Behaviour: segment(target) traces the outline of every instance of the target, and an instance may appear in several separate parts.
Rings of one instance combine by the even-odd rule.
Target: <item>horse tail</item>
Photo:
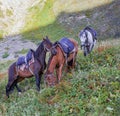
[[[10,91],[11,86],[13,83],[15,79],[16,72],[15,65],[16,67],[16,62],[15,62],[9,67],[8,72],[8,83],[6,87],[6,93]]]

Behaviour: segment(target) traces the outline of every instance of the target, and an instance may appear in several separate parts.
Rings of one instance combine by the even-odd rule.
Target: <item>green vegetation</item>
[[[64,1],[64,5],[62,0],[47,0],[44,4],[42,8],[41,5],[42,1],[35,6],[29,9],[29,13],[26,17],[26,24],[22,32],[24,39],[30,39],[36,41],[38,41],[47,35],[53,40],[57,40],[65,36],[70,37],[74,37],[76,40],[78,37],[78,32],[82,29],[87,25],[90,25],[95,28],[98,33],[98,37],[99,39],[118,38],[119,36],[119,29],[118,25],[119,15],[118,0],[114,1],[115,0],[105,1],[107,0],[95,1],[97,0],[89,1],[90,0],[82,1],[84,0],[76,1],[72,0],[68,1]],[[108,14],[112,13],[111,14],[111,15]]]
[[[93,4],[91,4],[91,1],[87,1],[80,0],[79,5],[75,0],[67,1],[65,3],[61,2],[64,0],[47,0],[42,9],[39,3],[35,6],[29,9],[29,12],[26,18],[26,24],[24,28],[21,33],[25,39],[29,39],[38,42],[47,35],[53,42],[65,36],[74,38],[79,41],[78,36],[78,32],[88,24],[87,20],[98,32],[98,45],[94,51],[88,56],[84,57],[80,50],[77,57],[77,64],[75,70],[70,73],[66,74],[63,73],[63,77],[60,83],[54,87],[45,88],[44,81],[44,76],[43,74],[41,85],[41,91],[40,93],[36,91],[35,78],[26,79],[19,84],[19,85],[23,91],[20,96],[16,90],[11,94],[9,99],[6,98],[5,93],[5,87],[7,83],[8,79],[7,70],[9,66],[13,61],[4,62],[0,63],[0,93],[1,97],[0,102],[0,116],[32,116],[36,115],[45,116],[99,116],[118,116],[120,113],[120,50],[120,42],[115,39],[113,42],[110,38],[114,37],[119,39],[119,28],[118,24],[120,13],[119,14],[118,0],[115,1],[113,0],[108,1],[104,0],[99,1],[93,0]],[[99,40],[104,39],[109,39],[109,41],[106,41],[106,45],[100,45],[101,41]],[[24,49],[18,53],[25,53],[28,52]],[[7,57],[8,53],[5,53],[4,57]],[[117,42],[115,46],[111,45]],[[0,36],[2,33],[0,30]],[[108,43],[112,43],[109,45]]]
[[[28,52],[28,49],[22,49],[22,50],[15,53],[19,54],[24,54]]]
[[[54,87],[49,88],[51,87],[45,88],[45,87],[43,79],[44,77],[42,79],[41,91],[39,94],[35,89],[36,87],[35,82],[35,78],[26,79],[20,83],[19,84],[19,85],[24,91],[20,96],[15,89],[14,91],[11,95],[9,99],[6,99],[5,94],[5,86],[7,82],[7,76],[0,77],[1,81],[0,82],[0,93],[1,97],[0,102],[0,115],[5,116],[3,115],[8,116],[10,115],[15,116],[28,115],[30,116],[35,115],[48,116],[46,115],[53,116],[69,116],[67,115],[74,116],[96,116],[100,115],[105,116],[118,116],[120,112],[119,110],[120,108],[119,103],[120,105],[120,50],[120,46],[103,46],[99,45],[91,54],[86,57],[85,58],[81,52],[80,51],[77,57],[77,64],[75,70],[70,73],[67,74],[63,74],[62,82]],[[8,67],[8,63],[2,63],[2,65],[0,65],[0,69],[7,69],[4,67]]]
[[[5,52],[2,57],[3,58],[7,58],[9,55],[9,53],[7,52]]]
[[[0,40],[2,40],[3,32],[4,31],[0,30]]]

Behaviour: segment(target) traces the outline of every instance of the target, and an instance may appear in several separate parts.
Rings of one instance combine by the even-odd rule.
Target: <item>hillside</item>
[[[0,0],[0,40],[0,61],[0,116],[119,116],[120,112],[120,45],[120,0]],[[8,81],[8,69],[11,64],[20,56],[26,54],[29,48],[36,49],[37,45],[41,40],[41,39],[47,35],[53,42],[65,36],[68,37],[72,37],[79,42],[78,33],[81,29],[83,29],[86,25],[90,25],[95,28],[98,34],[98,40],[96,45],[94,49],[91,54],[86,57],[85,58],[80,48],[78,54],[75,69],[68,73],[63,72],[62,79],[60,83],[53,87],[46,87],[44,83],[44,73],[41,81],[41,91],[39,92],[36,91],[35,77],[29,78],[24,80],[18,84],[22,91],[19,95],[16,89],[11,93],[9,99],[6,98],[5,92],[5,88]],[[47,58],[48,60],[49,54]]]
[[[119,38],[120,34],[119,30],[120,30],[120,21],[120,8],[119,10],[120,5],[120,1],[118,0],[108,0],[110,1],[102,0],[100,1],[92,0],[91,4],[89,0],[84,1],[82,0],[74,0],[64,1],[64,5],[62,0],[53,1],[55,0],[48,0],[50,1],[46,1],[44,6],[42,10],[39,9],[41,8],[38,3],[37,6],[30,8],[29,13],[26,18],[31,20],[26,20],[26,26],[25,26],[23,35],[28,39],[37,39],[37,41],[39,37],[43,37],[46,35],[50,36],[52,39],[56,40],[64,36],[70,36],[76,38],[74,39],[78,39],[78,37],[77,36],[79,31],[85,27],[85,26],[90,25],[95,28],[98,33],[98,38],[101,39]]]
[[[44,116],[86,116],[84,115],[91,116],[119,116],[120,112],[119,110],[120,108],[120,53],[120,44],[119,46],[120,41],[118,40],[110,40],[109,42],[105,41],[101,41],[103,42],[98,44],[92,53],[92,54],[85,58],[81,52],[79,51],[77,58],[77,64],[75,70],[71,71],[72,72],[66,74],[63,72],[62,82],[54,87],[51,87],[45,88],[44,81],[44,74],[43,76],[41,84],[41,92],[39,93],[36,91],[35,78],[26,79],[20,83],[19,84],[19,85],[23,92],[19,95],[15,88],[9,99],[6,98],[5,93],[5,88],[7,81],[7,71],[8,67],[13,61],[4,62],[0,63],[0,97],[1,95],[0,104],[0,115],[3,116],[24,116],[22,115],[29,116],[37,115]]]
[[[21,0],[19,1],[15,0],[10,2],[9,0],[1,0],[0,3],[0,36],[3,37],[11,35],[13,35],[21,33],[24,37],[26,39],[36,39],[44,37],[46,35],[50,36],[52,39],[56,40],[55,38],[59,39],[60,37],[67,36],[71,36],[76,38],[77,40],[77,33],[83,28],[87,25],[90,25],[96,29],[98,33],[99,38],[101,39],[118,38],[120,35],[120,31],[119,33],[120,27],[120,21],[119,23],[120,17],[120,8],[119,10],[120,5],[120,1],[118,0],[108,0],[110,1],[102,0],[98,1],[94,0],[90,1],[91,0],[74,0],[64,1],[64,5],[62,0],[25,0],[27,1]]]
[[[18,0],[20,1],[16,0],[11,0],[13,1],[7,0],[1,0],[0,3],[0,38],[1,36],[3,37],[12,35],[19,34],[21,29],[24,27],[25,22],[25,18],[27,14],[28,10],[27,12],[28,8],[29,8],[34,5],[36,4],[35,0]]]
[[[74,38],[79,41],[78,35],[79,31],[85,27],[85,26],[90,25],[94,27],[98,34],[98,38],[99,40],[104,39],[110,39],[114,38],[115,39],[120,37],[120,31],[119,33],[120,27],[120,14],[120,1],[118,0],[108,0],[110,1],[102,0],[98,1],[94,0],[91,2],[88,0],[82,1],[84,0],[74,0],[64,1],[64,5],[62,0],[25,0],[27,1],[22,0],[18,1],[18,0],[11,1],[7,0],[1,0],[0,3],[0,38],[5,38],[0,42],[0,46],[5,46],[0,48],[0,60],[3,60],[14,59],[21,55],[22,55],[27,52],[31,45],[32,45],[35,50],[36,46],[35,44],[40,42],[42,38],[46,36],[46,35],[53,41],[57,40],[65,36],[68,37]],[[19,46],[16,47],[16,40],[18,44],[19,42]],[[22,41],[24,40],[22,39],[28,39],[26,40]],[[22,53],[23,54],[18,54],[18,53]],[[32,43],[30,42],[28,41],[32,41]]]

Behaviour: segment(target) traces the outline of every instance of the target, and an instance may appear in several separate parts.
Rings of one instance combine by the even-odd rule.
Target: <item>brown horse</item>
[[[42,74],[46,67],[46,63],[45,60],[47,51],[51,51],[50,50],[53,44],[52,43],[48,38],[47,36],[45,40],[43,37],[43,40],[36,50],[36,51],[31,50],[32,52],[32,57],[33,55],[32,60],[34,60],[29,62],[31,62],[27,67],[25,64],[24,70],[20,69],[19,66],[15,65],[17,64],[17,61],[12,64],[9,68],[8,73],[8,83],[6,87],[6,94],[9,98],[9,94],[14,88],[15,87],[17,88],[18,92],[22,92],[21,91],[17,84],[19,82],[26,78],[32,77],[34,75],[36,79],[37,90],[40,91],[40,83]]]
[[[52,86],[54,85],[61,80],[62,75],[62,71],[65,64],[66,64],[68,69],[70,69],[74,68],[77,54],[78,52],[78,43],[77,41],[73,39],[69,39],[73,44],[74,45],[74,49],[71,53],[70,52],[66,58],[66,56],[64,52],[63,51],[62,47],[56,42],[53,46],[51,51],[52,53],[50,58],[49,59],[46,73],[45,74],[45,81],[48,86]],[[54,73],[54,69],[56,69],[56,78],[54,74]]]

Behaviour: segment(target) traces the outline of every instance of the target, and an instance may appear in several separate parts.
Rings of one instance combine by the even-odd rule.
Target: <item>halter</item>
[[[44,51],[48,51],[49,52],[50,51],[44,44]]]
[[[45,46],[47,45],[43,45],[44,47],[44,51],[50,52],[53,47],[50,47],[50,49]]]

